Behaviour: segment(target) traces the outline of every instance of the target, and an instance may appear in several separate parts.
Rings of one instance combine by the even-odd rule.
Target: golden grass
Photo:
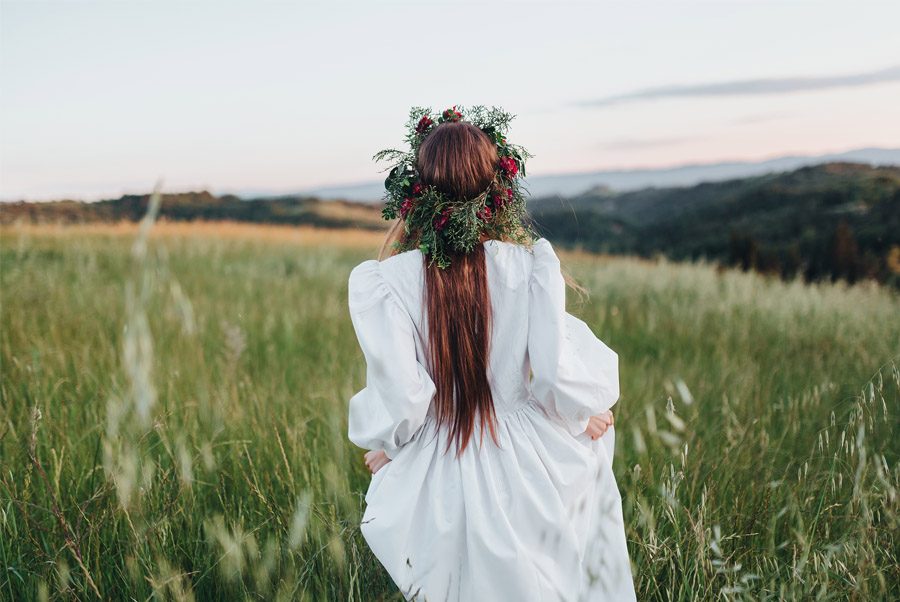
[[[161,218],[155,224],[150,234],[150,238],[214,238],[228,240],[246,240],[307,246],[339,245],[343,247],[377,249],[384,239],[387,229],[383,232],[349,228],[328,228],[304,225],[298,226],[252,223],[232,221],[172,221]],[[140,225],[136,222],[121,221],[117,222],[97,222],[77,224],[53,223],[23,223],[0,226],[0,238],[26,236],[44,237],[49,236],[82,238],[86,236],[133,237],[137,235]]]
[[[380,210],[373,206],[356,203],[337,202],[327,202],[317,205],[315,211],[319,216],[350,221],[357,223],[363,223],[380,226],[384,223]]]

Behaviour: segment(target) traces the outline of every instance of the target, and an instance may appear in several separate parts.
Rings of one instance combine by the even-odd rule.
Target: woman
[[[408,600],[634,600],[618,490],[611,469],[611,448],[601,444],[614,420],[609,408],[618,398],[617,357],[580,321],[565,312],[565,280],[551,243],[535,236],[528,222],[520,181],[528,152],[506,142],[505,130],[512,117],[498,109],[473,108],[466,117],[455,106],[433,121],[428,111],[413,109],[409,125],[410,152],[388,151],[375,156],[397,161],[386,182],[385,219],[397,219],[378,260],[369,259],[354,267],[349,278],[349,311],[367,366],[367,385],[349,401],[349,438],[366,450],[365,463],[372,472],[361,529],[367,543]]]

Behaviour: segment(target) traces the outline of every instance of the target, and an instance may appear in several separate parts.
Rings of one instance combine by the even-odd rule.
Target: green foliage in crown
[[[514,116],[497,107],[474,106],[469,108],[453,105],[433,120],[431,108],[414,107],[410,110],[405,139],[409,146],[409,150],[385,149],[373,156],[375,161],[391,161],[385,184],[384,207],[381,214],[385,220],[403,219],[406,236],[395,244],[395,250],[401,252],[418,248],[430,259],[429,265],[436,263],[441,269],[450,266],[452,252],[468,253],[478,244],[483,233],[492,238],[510,240],[527,245],[538,238],[528,219],[525,197],[527,190],[521,180],[525,175],[525,161],[532,156],[523,147],[506,142],[506,133]],[[448,121],[466,121],[478,127],[496,144],[499,158],[494,177],[489,187],[473,198],[456,200],[421,181],[417,168],[417,154],[422,143],[437,125]]]

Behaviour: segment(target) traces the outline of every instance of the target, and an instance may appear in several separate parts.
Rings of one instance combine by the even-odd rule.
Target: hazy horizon
[[[384,176],[370,157],[379,149],[400,144],[410,105],[497,104],[516,114],[510,138],[535,154],[528,173],[537,176],[766,159],[788,155],[821,155],[869,147],[900,148],[900,38],[894,34],[900,5],[880,2],[682,3],[545,4],[345,3],[298,5],[279,3],[30,3],[2,1],[0,25],[0,195],[1,199],[114,198],[125,192],[146,192],[161,177],[167,190],[207,189],[217,193],[247,190],[296,191],[369,182]],[[442,25],[453,17],[462,20],[454,28]]]

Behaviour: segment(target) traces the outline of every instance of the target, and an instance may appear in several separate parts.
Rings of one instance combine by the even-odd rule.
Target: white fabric
[[[367,386],[350,399],[349,439],[363,449],[384,450],[393,460],[371,477],[361,529],[368,544],[408,600],[520,601],[635,600],[618,488],[612,472],[612,429],[597,442],[583,434],[589,417],[609,409],[619,397],[617,356],[582,321],[565,312],[565,286],[557,257],[549,241],[542,238],[530,249],[494,239],[484,243],[493,315],[492,344],[489,359],[489,377],[498,424],[499,449],[486,433],[480,443],[478,430],[458,459],[453,448],[445,454],[444,429],[438,427],[430,404],[436,388],[426,367],[427,319],[422,301],[424,278],[422,254],[416,249],[380,261],[366,260],[353,269],[349,278],[349,308],[352,322],[367,363]]]

